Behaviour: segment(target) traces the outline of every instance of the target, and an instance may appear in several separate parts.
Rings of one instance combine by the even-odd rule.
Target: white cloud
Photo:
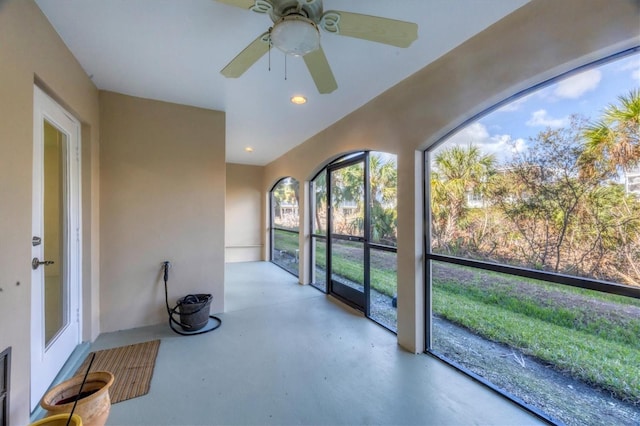
[[[618,68],[618,71],[624,72],[631,71],[631,78],[635,80],[640,80],[640,57],[635,57],[624,61],[622,66]]]
[[[475,122],[460,131],[448,139],[448,141],[435,150],[434,154],[456,145],[465,147],[471,144],[479,147],[484,154],[490,154],[494,155],[498,163],[506,161],[511,159],[511,155],[515,152],[521,152],[526,149],[526,144],[525,140],[521,138],[513,139],[511,135],[505,134],[490,134],[485,125],[479,122]]]
[[[485,125],[479,122],[475,122],[467,126],[449,138],[448,138],[447,142],[439,147],[436,152],[455,146],[453,145],[464,147],[471,145],[481,146],[485,153],[485,147],[492,138]]]
[[[587,92],[595,90],[601,81],[602,75],[601,70],[593,69],[581,73],[562,81],[558,83],[553,93],[556,96],[560,98],[577,99]]]
[[[534,127],[546,127],[557,128],[566,125],[568,121],[566,117],[564,118],[552,118],[545,109],[541,109],[532,113],[531,117],[526,123],[527,126]]]
[[[475,122],[468,126],[467,126],[452,136],[449,140],[449,144],[460,145],[465,146],[469,144],[477,144],[488,139],[490,135],[485,125],[479,122]]]
[[[484,152],[492,154],[500,161],[510,158],[511,154],[518,152],[523,152],[526,148],[526,143],[524,139],[520,138],[513,139],[511,135],[505,134],[497,134],[492,136],[482,147]]]
[[[592,69],[573,76],[558,83],[553,92],[556,97],[561,98],[576,99],[580,97],[585,93],[596,89],[601,81],[602,75],[600,71],[596,69]]]
[[[622,65],[619,68],[619,70],[624,71],[632,69],[636,69],[640,68],[640,56],[635,56],[637,57],[630,56],[632,57],[628,57],[628,59],[624,59],[620,61]]]
[[[499,108],[496,112],[511,112],[520,110],[520,109],[525,102],[529,99],[529,96],[525,96],[513,101],[508,103]]]

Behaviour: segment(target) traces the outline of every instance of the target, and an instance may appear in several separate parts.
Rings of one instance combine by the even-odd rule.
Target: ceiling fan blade
[[[218,2],[227,4],[232,6],[239,7],[245,9],[250,9],[253,5],[254,7],[255,1],[253,0],[215,0]]]
[[[272,0],[215,0],[215,1],[244,9],[253,11],[259,13],[269,13],[273,8]]]
[[[235,78],[239,77],[268,51],[269,47],[269,33],[266,32],[258,37],[241,52],[226,66],[221,70],[221,74],[229,78]]]
[[[418,25],[414,23],[379,17],[340,11],[326,11],[321,18],[320,26],[327,31],[345,36],[363,39],[404,48],[410,46],[412,42],[416,40],[418,36],[417,31]]]
[[[337,89],[337,83],[323,50],[321,47],[303,56],[306,65],[318,89],[319,93],[324,94],[330,93]]]

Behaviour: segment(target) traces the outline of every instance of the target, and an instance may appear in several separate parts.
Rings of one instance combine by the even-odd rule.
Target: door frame
[[[30,342],[31,340],[30,405],[31,410],[35,409],[39,401],[77,345],[81,343],[82,329],[82,290],[81,286],[82,266],[81,155],[80,122],[36,85],[34,85],[34,110],[32,214],[32,235],[42,237],[44,212],[43,211],[44,178],[43,174],[44,134],[44,121],[47,121],[67,136],[68,144],[64,160],[66,164],[65,189],[67,195],[65,208],[66,240],[66,255],[64,260],[69,289],[66,304],[67,323],[47,346],[44,334],[44,278],[43,267],[32,270],[31,313]],[[32,257],[42,258],[44,244],[32,244]]]
[[[326,168],[327,172],[326,182],[327,186],[327,247],[326,252],[327,272],[327,292],[368,316],[370,311],[370,268],[369,235],[367,235],[370,230],[369,181],[369,152],[363,152],[358,155],[330,165]],[[332,192],[332,172],[357,164],[362,162],[363,168],[363,179],[364,231],[362,237],[337,234],[332,233],[333,223]],[[346,241],[355,241],[362,243],[363,257],[363,293],[348,286],[333,281],[332,248],[334,239]]]

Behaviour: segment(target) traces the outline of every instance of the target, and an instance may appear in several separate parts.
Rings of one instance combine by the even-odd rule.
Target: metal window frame
[[[309,265],[310,275],[308,276],[312,277],[314,276],[315,260],[314,251],[315,253],[315,246],[316,240],[320,240],[324,243],[326,248],[327,242],[326,236],[318,234],[310,234],[310,248],[311,254],[310,259],[312,260]],[[317,287],[313,281],[310,282],[310,285],[317,290],[325,294],[328,294],[327,282],[327,278],[325,275],[324,289]],[[326,249],[325,250],[325,256],[326,254]]]
[[[11,366],[11,357],[12,347],[10,346],[0,353],[0,368],[4,370],[2,375],[4,379],[2,383],[0,383],[0,426],[6,426],[10,424],[9,417],[9,406]]]
[[[424,222],[424,265],[425,273],[424,277],[425,303],[425,353],[444,362],[524,408],[540,419],[553,424],[562,424],[558,420],[508,393],[487,380],[455,362],[433,351],[432,346],[432,261],[437,261],[544,281],[579,288],[640,299],[640,289],[607,281],[569,275],[502,264],[480,261],[464,258],[433,253],[431,249],[432,234],[431,229],[431,201],[430,192],[431,170],[431,159],[432,151],[461,129],[478,120],[482,117],[528,94],[532,93],[569,76],[640,51],[640,45],[625,50],[588,63],[553,77],[519,92],[474,115],[461,123],[445,134],[439,140],[424,151],[422,164],[424,168],[423,191],[423,200],[425,207],[423,216]]]
[[[386,325],[371,317],[370,313],[370,288],[371,250],[377,250],[397,253],[397,247],[371,241],[371,208],[370,201],[371,193],[370,170],[370,156],[372,151],[364,151],[360,153],[353,153],[338,159],[322,168],[311,180],[309,195],[310,199],[310,209],[309,220],[311,232],[310,237],[311,242],[310,250],[314,250],[314,241],[319,240],[324,242],[326,249],[326,274],[325,291],[312,285],[317,290],[330,295],[359,310],[361,307],[357,306],[350,301],[338,295],[331,291],[331,239],[351,241],[357,241],[363,243],[364,290],[365,304],[363,312],[367,318],[397,335],[397,331],[391,329]],[[363,237],[358,237],[332,233],[331,190],[331,172],[356,164],[364,161],[364,198],[365,212]],[[314,233],[314,213],[317,208],[315,200],[315,180],[323,173],[327,173],[325,178],[327,202],[327,219],[326,234]],[[312,277],[315,263],[310,261],[309,269]]]
[[[584,277],[580,277],[540,270],[531,269],[503,264],[480,261],[464,258],[433,253],[427,253],[427,260],[438,261],[485,270],[549,282],[577,288],[599,291],[599,292],[618,295],[633,298],[640,299],[640,288],[628,286],[611,282]]]
[[[274,261],[275,239],[275,231],[282,231],[297,234],[299,237],[299,230],[297,231],[285,228],[275,225],[274,220],[274,196],[273,192],[275,188],[285,180],[291,178],[291,179],[296,179],[290,176],[288,176],[280,179],[273,185],[269,192],[269,222],[270,226],[269,239],[269,245],[270,249],[269,254],[269,261],[280,268],[294,276],[299,277],[299,274],[295,274],[293,273]]]
[[[326,258],[328,274],[327,275],[327,293],[358,310],[364,309],[365,316],[369,317],[369,265],[367,253],[368,229],[367,225],[368,217],[367,201],[368,161],[369,151],[357,154],[353,154],[347,159],[340,159],[326,167],[327,175],[326,179],[327,189],[327,243]],[[363,237],[338,234],[332,232],[333,226],[333,211],[331,207],[332,193],[332,173],[339,170],[359,164],[363,165],[363,186],[364,198],[363,202],[365,207]],[[360,306],[355,300],[342,296],[334,290],[332,277],[332,248],[334,239],[338,240],[359,242],[363,244],[363,290],[364,306]],[[344,292],[350,292],[350,289],[345,286]],[[355,297],[355,289],[353,292]]]
[[[326,248],[328,245],[328,240],[327,235],[329,231],[329,224],[327,224],[326,234],[319,234],[314,232],[314,221],[316,209],[318,208],[315,195],[316,185],[315,180],[323,173],[325,173],[325,185],[327,185],[327,167],[323,167],[310,181],[309,190],[309,204],[310,208],[308,217],[309,219],[309,229],[311,230],[310,237],[310,251],[309,274],[310,278],[314,276],[315,260],[313,253],[315,249],[315,239],[323,240]],[[325,276],[324,291],[311,283],[312,287],[325,294],[328,294],[328,281],[329,277]],[[324,266],[329,272],[328,264]],[[329,204],[328,197],[327,199],[327,209]],[[327,256],[327,249],[325,249],[325,256]],[[328,262],[326,258],[324,262]]]

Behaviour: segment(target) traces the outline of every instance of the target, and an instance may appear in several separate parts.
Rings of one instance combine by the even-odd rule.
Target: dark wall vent
[[[9,347],[0,354],[0,426],[7,426],[9,423],[9,400],[10,378],[10,369],[11,347]]]

